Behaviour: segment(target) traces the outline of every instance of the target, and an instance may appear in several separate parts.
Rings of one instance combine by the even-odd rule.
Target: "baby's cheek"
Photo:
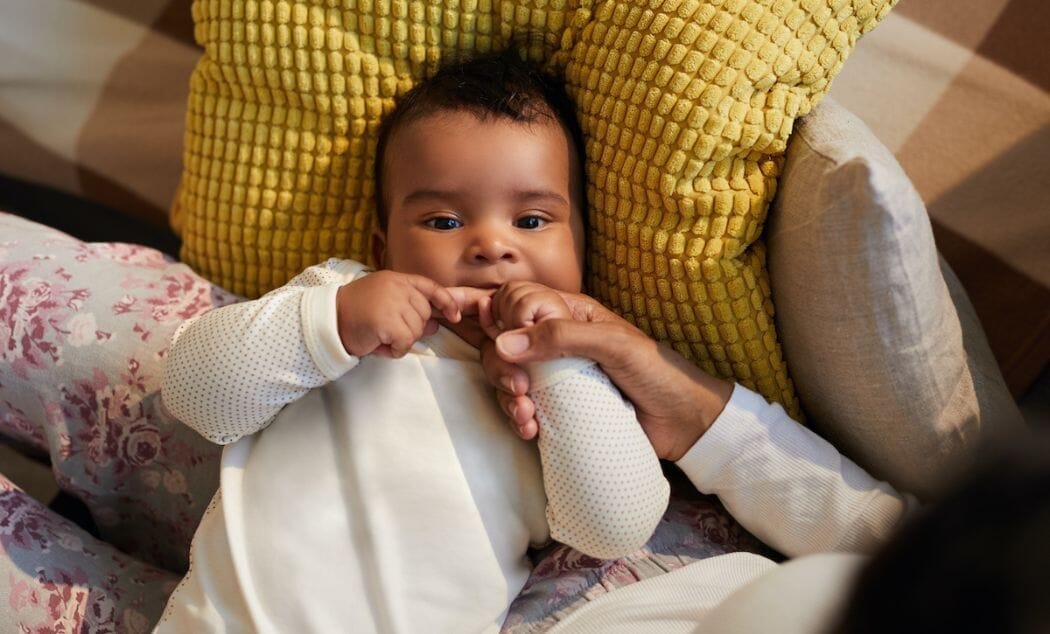
[[[555,263],[542,275],[536,281],[550,288],[564,292],[579,293],[582,289],[582,270],[576,263],[564,262]]]
[[[407,252],[389,260],[389,268],[397,272],[427,277],[444,286],[454,286],[458,285],[452,270],[452,266],[440,257],[433,256],[440,251],[424,246],[406,248]]]

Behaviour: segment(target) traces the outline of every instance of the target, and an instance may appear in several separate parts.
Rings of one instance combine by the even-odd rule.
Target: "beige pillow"
[[[813,428],[870,471],[904,489],[929,497],[951,464],[968,453],[986,433],[1021,424],[1020,414],[1008,391],[963,289],[938,256],[924,203],[893,156],[858,118],[828,98],[799,123],[787,150],[787,162],[767,228],[771,285],[787,363],[791,365],[800,400]]]

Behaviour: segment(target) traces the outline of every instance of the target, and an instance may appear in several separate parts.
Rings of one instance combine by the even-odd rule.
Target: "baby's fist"
[[[446,288],[426,277],[390,271],[378,271],[343,286],[337,292],[337,320],[340,338],[348,353],[359,357],[369,354],[398,358],[404,355],[416,341],[435,332],[438,327],[438,318],[442,316],[452,322],[460,321],[461,316],[458,302]]]
[[[506,283],[493,295],[485,321],[498,332],[531,326],[549,319],[572,319],[572,313],[559,292],[541,284],[533,282],[514,281]]]

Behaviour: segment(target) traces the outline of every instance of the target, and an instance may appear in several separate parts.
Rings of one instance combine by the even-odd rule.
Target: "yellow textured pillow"
[[[400,95],[451,53],[490,51],[523,34],[544,35],[529,55],[547,57],[550,67],[563,74],[577,105],[586,144],[591,223],[590,290],[597,297],[710,372],[749,385],[798,416],[798,405],[774,329],[761,230],[793,123],[823,95],[859,37],[881,19],[897,0],[669,0],[661,2],[407,0],[198,0],[192,5],[197,37],[206,50],[191,79],[183,176],[172,217],[183,238],[182,258],[204,276],[236,293],[253,297],[283,283],[306,266],[332,256],[364,258],[373,215],[372,157],[378,120]]]

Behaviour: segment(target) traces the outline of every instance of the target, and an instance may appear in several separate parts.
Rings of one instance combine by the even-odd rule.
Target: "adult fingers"
[[[574,321],[583,322],[621,322],[628,323],[624,319],[607,308],[592,297],[578,293],[570,293],[562,291],[556,291],[569,308]]]
[[[496,353],[494,344],[491,340],[483,343],[481,349],[482,368],[488,380],[499,392],[515,396],[521,396],[527,394],[529,387],[529,378],[527,372],[516,364],[503,359]]]
[[[532,439],[538,432],[538,424],[535,418],[535,405],[527,393],[529,386],[529,378],[526,372],[518,366],[503,360],[496,353],[492,340],[485,342],[481,348],[482,367],[487,378],[497,389],[496,394],[499,405],[507,415],[509,421],[517,434],[524,439]]]
[[[529,440],[535,437],[538,433],[539,426],[535,416],[535,406],[532,400],[526,396],[515,396],[501,392],[497,392],[497,399],[501,407],[506,414],[513,429],[522,439]]]

